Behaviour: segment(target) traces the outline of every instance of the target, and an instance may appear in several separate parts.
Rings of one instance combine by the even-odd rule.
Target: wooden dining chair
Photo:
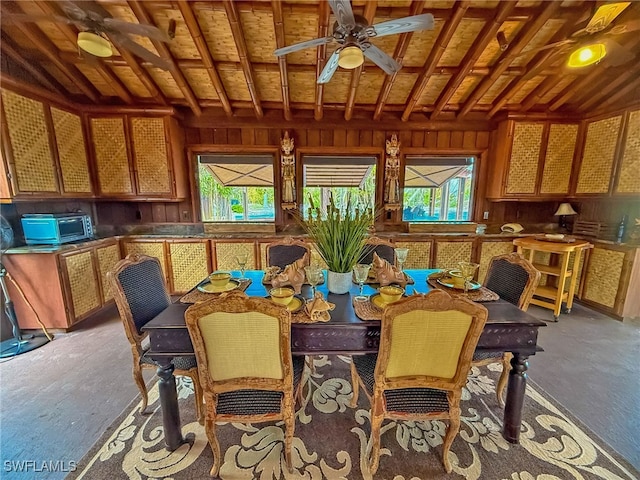
[[[221,461],[220,447],[216,434],[216,422],[237,422],[248,423],[285,420],[285,460],[290,472],[292,468],[291,454],[295,423],[295,399],[300,397],[305,357],[291,357],[290,326],[291,314],[285,307],[277,305],[265,298],[249,297],[242,292],[235,291],[205,302],[191,306],[185,313],[186,325],[191,337],[198,364],[198,371],[205,398],[205,429],[213,454],[214,460],[210,473],[213,477],[218,474]]]
[[[497,294],[501,298],[515,305],[523,311],[527,310],[540,279],[541,274],[533,265],[521,255],[515,252],[494,257],[491,259],[485,279],[484,286]],[[500,353],[490,352],[479,352],[474,354],[472,366],[483,366],[495,363],[502,363],[502,372],[496,387],[496,393],[499,404],[504,407],[503,393],[507,384],[509,372],[511,368],[510,362],[513,355],[509,352]]]
[[[167,291],[163,273],[158,258],[137,254],[131,254],[116,264],[113,270],[106,274],[123,324],[126,335],[131,345],[133,360],[133,377],[142,397],[141,414],[146,409],[148,402],[148,394],[142,373],[143,369],[157,369],[157,364],[147,355],[148,347],[142,345],[148,334],[141,330],[143,326],[170,305],[171,301]],[[193,356],[187,357],[175,357],[172,362],[175,369],[173,374],[190,377],[193,383],[196,406],[196,412],[199,422],[203,421],[202,393],[198,377],[196,360]]]
[[[266,258],[267,266],[277,266],[284,270],[286,266],[291,264],[302,257],[307,253],[310,261],[311,257],[311,253],[309,245],[303,241],[294,239],[291,237],[287,237],[282,240],[270,243],[266,247]]]
[[[435,290],[425,294],[415,294],[389,306],[383,312],[380,335],[379,353],[353,357],[351,369],[354,392],[352,402],[353,407],[357,406],[359,386],[363,388],[371,404],[371,439],[370,470],[374,475],[379,466],[381,425],[385,418],[401,421],[450,419],[443,445],[443,463],[446,471],[451,473],[451,464],[448,458],[448,453],[460,426],[460,401],[462,389],[466,382],[474,351],[488,315],[486,307],[461,298],[454,298],[444,291]]]
[[[391,242],[374,236],[367,239],[361,256],[358,263],[372,264],[373,260],[373,254],[376,253],[381,258],[387,261],[392,265],[395,265],[395,250],[394,252],[395,245]]]

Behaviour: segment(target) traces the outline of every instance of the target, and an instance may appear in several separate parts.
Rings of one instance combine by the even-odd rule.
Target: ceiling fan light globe
[[[354,69],[360,66],[364,63],[364,56],[362,50],[358,46],[352,45],[344,48],[340,51],[339,56],[338,65],[345,69]]]
[[[602,43],[598,43],[579,48],[570,55],[567,65],[574,68],[584,67],[599,62],[606,54],[606,46]]]
[[[80,32],[78,35],[77,44],[79,48],[95,56],[104,58],[112,56],[113,52],[110,42],[104,38],[91,32]]]

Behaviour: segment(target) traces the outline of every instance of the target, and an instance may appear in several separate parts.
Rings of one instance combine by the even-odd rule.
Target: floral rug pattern
[[[487,368],[473,368],[462,397],[462,418],[460,431],[451,449],[452,474],[447,475],[442,465],[441,450],[447,421],[385,421],[382,428],[380,468],[374,478],[394,480],[416,480],[436,478],[455,478],[505,480],[542,480],[589,479],[626,480],[638,479],[638,472],[593,438],[535,388],[527,386],[520,445],[511,445],[501,435],[502,412],[495,397],[495,386],[501,366],[491,365]],[[334,356],[314,357],[315,373],[306,372],[305,398],[297,413],[293,452],[293,472],[287,471],[283,449],[284,432],[282,422],[247,425],[234,423],[222,424],[217,429],[223,454],[219,479],[281,479],[372,479],[367,464],[369,443],[370,417],[366,395],[362,391],[357,409],[349,406],[352,395],[349,371],[350,357]],[[112,478],[137,480],[209,478],[212,456],[203,427],[196,421],[192,385],[189,378],[177,377],[183,435],[190,440],[172,453],[165,450],[157,384],[149,392],[149,414],[140,415],[138,405],[116,422],[80,463],[79,469],[68,477],[76,479]]]

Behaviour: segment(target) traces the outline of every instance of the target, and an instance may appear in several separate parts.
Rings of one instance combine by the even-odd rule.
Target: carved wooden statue
[[[286,210],[296,208],[295,195],[295,157],[293,153],[294,145],[294,139],[289,137],[288,131],[285,130],[284,137],[281,141],[281,146],[282,152],[281,159],[282,181],[282,208]]]
[[[286,266],[283,272],[275,276],[271,282],[274,287],[292,286],[296,294],[301,294],[301,288],[306,278],[304,268],[305,266],[309,265],[309,256],[306,252],[304,256],[297,260],[293,263]]]
[[[384,259],[380,257],[374,252],[371,272],[373,270],[376,281],[382,286],[389,285],[393,283],[405,287],[407,283],[407,279],[404,273]]]
[[[387,154],[385,166],[385,173],[384,206],[385,210],[396,210],[400,209],[399,188],[399,170],[400,164],[398,155],[400,146],[396,134],[393,134],[391,140],[386,140],[386,152]]]
[[[316,291],[313,298],[306,303],[305,308],[306,313],[308,314],[312,321],[326,321],[330,320],[330,316],[329,311],[334,310],[335,304],[331,303],[324,299],[322,292]]]

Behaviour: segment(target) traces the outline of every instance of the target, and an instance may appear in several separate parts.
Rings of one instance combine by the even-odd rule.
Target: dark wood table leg
[[[163,419],[163,423],[165,442],[167,450],[174,451],[185,442],[181,432],[181,428],[178,403],[175,378],[173,374],[174,367],[170,359],[157,359],[158,367],[157,374],[160,378],[159,385],[159,396]]]
[[[519,443],[519,438],[521,426],[522,412],[525,394],[527,376],[526,372],[528,368],[528,356],[523,355],[518,353],[514,353],[511,363],[512,368],[509,374],[509,378],[507,392],[504,414],[504,436],[507,441],[515,444]]]

